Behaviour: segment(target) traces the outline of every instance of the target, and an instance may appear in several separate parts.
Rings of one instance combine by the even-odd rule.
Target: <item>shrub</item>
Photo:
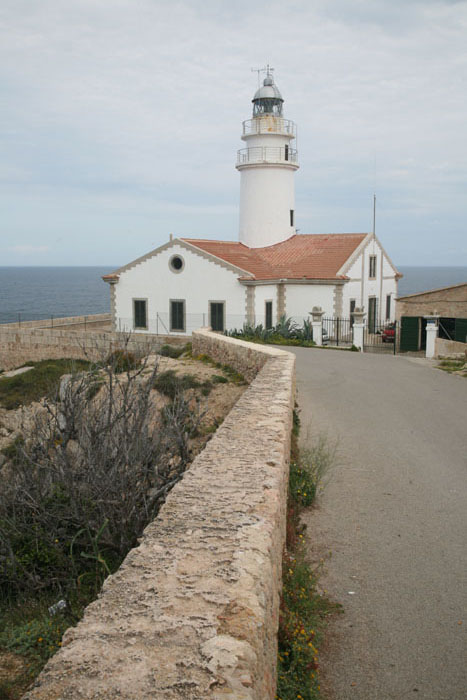
[[[105,364],[111,367],[114,373],[118,373],[129,372],[138,368],[142,362],[131,352],[125,349],[116,349],[109,354],[105,360]]]
[[[14,461],[14,477],[5,480],[0,491],[0,597],[13,599],[22,593],[81,591],[85,594],[95,594],[104,578],[117,567],[130,548],[134,546],[144,527],[156,514],[168,491],[178,481],[190,459],[189,440],[196,432],[202,416],[197,405],[185,399],[182,391],[174,390],[169,408],[159,418],[151,398],[151,389],[156,382],[157,368],[153,367],[151,376],[147,379],[144,365],[122,379],[108,366],[104,371],[106,378],[94,400],[90,397],[95,375],[91,373],[71,375],[62,382],[59,398],[46,400],[45,411],[37,412],[33,426],[24,442],[18,441],[11,449],[10,460]]]
[[[213,388],[212,382],[208,380],[200,383],[193,375],[187,374],[181,375],[177,375],[174,370],[168,370],[159,374],[156,378],[153,385],[156,390],[174,400],[177,393],[185,391],[189,389],[200,389],[202,394],[207,396]]]
[[[177,346],[165,344],[160,349],[158,352],[159,355],[176,359],[182,355],[187,352],[187,345],[181,346]]]

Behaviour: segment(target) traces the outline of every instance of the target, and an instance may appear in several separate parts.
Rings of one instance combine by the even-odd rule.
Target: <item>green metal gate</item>
[[[400,349],[401,352],[406,352],[410,351],[415,352],[419,350],[420,328],[420,317],[415,317],[401,316],[401,326]]]
[[[455,318],[455,335],[454,339],[459,342],[467,343],[467,319],[463,319]]]

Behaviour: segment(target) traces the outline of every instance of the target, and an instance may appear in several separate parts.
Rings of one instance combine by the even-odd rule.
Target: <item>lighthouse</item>
[[[273,79],[272,70],[268,65],[263,84],[257,91],[253,99],[253,117],[243,122],[242,137],[246,147],[238,150],[236,167],[241,173],[239,238],[240,242],[251,248],[259,248],[269,246],[283,241],[295,234],[295,207],[294,174],[299,167],[297,150],[291,146],[296,137],[296,126],[293,121],[285,119],[283,115],[283,98]]]

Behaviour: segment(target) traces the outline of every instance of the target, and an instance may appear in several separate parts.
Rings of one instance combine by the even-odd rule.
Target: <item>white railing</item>
[[[242,165],[252,163],[258,163],[262,162],[271,163],[289,163],[296,164],[298,161],[298,151],[287,146],[279,147],[258,147],[260,146],[242,149],[237,152],[237,165]]]
[[[293,121],[269,115],[247,120],[243,122],[243,135],[266,134],[268,133],[286,135],[296,137],[296,126]]]

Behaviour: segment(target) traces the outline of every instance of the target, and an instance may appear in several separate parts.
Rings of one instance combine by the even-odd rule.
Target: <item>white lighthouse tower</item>
[[[296,136],[296,127],[294,122],[283,118],[283,99],[273,79],[272,70],[268,65],[262,87],[258,89],[253,99],[253,118],[243,122],[242,140],[246,142],[247,147],[238,151],[236,167],[241,173],[239,241],[252,248],[268,246],[284,241],[295,233],[295,209],[294,172],[299,168],[297,151],[291,145]]]

